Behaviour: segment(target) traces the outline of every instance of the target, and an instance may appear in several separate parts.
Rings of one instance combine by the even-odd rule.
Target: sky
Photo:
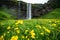
[[[42,4],[47,3],[48,0],[20,0],[27,3],[38,4]]]

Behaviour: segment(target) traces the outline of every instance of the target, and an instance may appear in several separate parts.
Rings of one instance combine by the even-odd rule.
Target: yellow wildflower
[[[19,20],[15,23],[18,24],[23,24],[23,20]]]
[[[28,36],[25,37],[28,38]]]
[[[10,25],[9,27],[8,25],[7,30],[11,29]]]
[[[30,33],[31,35],[35,35],[34,31],[33,29]]]
[[[50,19],[49,22],[52,22]]]
[[[45,29],[45,32],[46,30],[49,34],[50,32],[50,30],[49,29]]]
[[[30,36],[34,39],[35,39],[35,36],[33,35]]]
[[[42,32],[39,34],[44,35],[44,33]]]
[[[35,34],[33,29],[30,33],[32,38],[35,38]]]
[[[17,33],[20,33],[20,30],[16,30]]]
[[[41,28],[41,26],[40,25],[36,25],[36,28]]]
[[[10,31],[6,32],[9,33],[10,33]]]
[[[28,36],[25,37],[28,38]]]
[[[44,27],[42,28],[45,29],[46,32],[50,33],[50,30]]]
[[[1,38],[5,37],[3,36],[2,34]]]
[[[0,38],[0,40],[4,40],[3,34]]]
[[[5,36],[7,34],[5,33],[2,35]]]
[[[14,28],[14,30],[18,33],[20,33],[20,31],[18,27]]]
[[[25,30],[26,34],[28,31],[29,30]]]
[[[25,36],[22,36],[22,38],[25,38]]]
[[[11,40],[18,40],[18,36],[13,36],[12,35]]]
[[[33,30],[29,33],[33,33],[35,31]]]
[[[28,40],[30,40],[29,37]]]
[[[31,35],[35,35],[35,33],[31,33]]]
[[[13,29],[15,30],[20,29],[17,27],[15,28]]]
[[[55,23],[50,26],[56,27],[57,25]]]

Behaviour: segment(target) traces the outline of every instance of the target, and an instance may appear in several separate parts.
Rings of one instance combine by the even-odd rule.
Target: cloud
[[[42,4],[47,3],[48,0],[20,0],[27,3],[38,4]]]

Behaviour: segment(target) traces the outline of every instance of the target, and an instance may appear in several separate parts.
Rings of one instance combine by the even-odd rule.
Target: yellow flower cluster
[[[16,23],[16,25],[19,24],[23,24],[23,20],[18,20]]]
[[[35,35],[34,30],[31,30],[30,33],[32,38],[35,38]]]
[[[50,33],[50,30],[44,27],[43,28],[46,32]]]
[[[7,30],[11,29],[10,25],[9,27],[8,25]]]
[[[18,36],[13,36],[12,35],[11,40],[18,40]]]

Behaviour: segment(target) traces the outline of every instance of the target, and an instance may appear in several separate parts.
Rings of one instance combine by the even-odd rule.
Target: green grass
[[[60,19],[60,8],[57,8],[47,14],[40,17],[40,18],[47,19]]]
[[[7,12],[1,11],[0,12],[0,20],[3,19],[11,19],[11,14],[10,16]]]
[[[5,20],[12,19],[16,19],[16,17],[12,15],[11,16],[11,11],[8,10],[10,9],[5,8],[1,8],[0,11],[0,20]]]
[[[59,19],[5,20],[0,22],[0,35],[1,36],[0,39],[10,40],[14,36],[14,38],[16,38],[16,35],[18,37],[18,40],[28,40],[29,39],[29,40],[60,40],[60,20]],[[33,35],[34,38],[31,37]],[[10,27],[9,29],[8,27]],[[19,31],[17,32],[17,30]],[[26,37],[26,36],[28,36]],[[19,22],[18,21],[19,21]],[[8,29],[7,28],[8,28]],[[19,32],[19,33],[18,32]],[[5,35],[4,35],[5,34]],[[3,37],[2,37],[3,36]]]

